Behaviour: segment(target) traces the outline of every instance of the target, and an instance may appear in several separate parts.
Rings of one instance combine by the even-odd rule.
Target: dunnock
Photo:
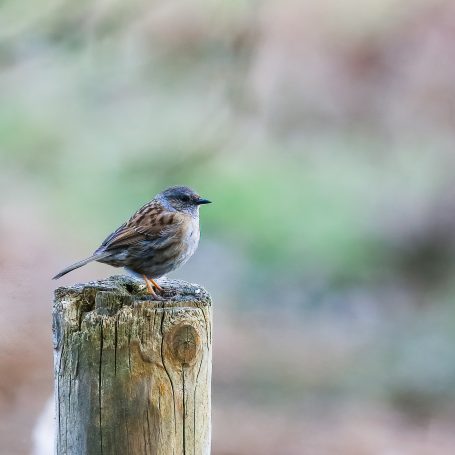
[[[93,261],[104,263],[117,267],[123,267],[134,274],[144,278],[148,291],[155,299],[160,299],[156,292],[164,290],[154,281],[160,277],[184,264],[194,253],[198,245],[200,235],[199,222],[199,206],[211,202],[202,198],[190,188],[182,186],[171,187],[156,195],[154,199],[142,207],[126,222],[105,239],[99,248],[89,257],[66,268],[52,278],[57,279],[73,270]]]

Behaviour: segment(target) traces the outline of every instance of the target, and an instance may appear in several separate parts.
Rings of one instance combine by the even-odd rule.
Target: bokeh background
[[[191,263],[172,275],[205,285],[214,298],[213,455],[455,454],[455,286],[453,280],[455,265],[455,58],[455,3],[448,1],[355,0],[318,2],[307,0],[207,1],[120,1],[4,0],[0,10],[0,454],[51,454],[51,431],[52,357],[50,317],[53,287],[108,276],[120,271],[94,263],[54,283],[49,278],[64,266],[91,253],[104,237],[161,189],[172,184],[188,184],[215,203],[202,209],[202,242]]]

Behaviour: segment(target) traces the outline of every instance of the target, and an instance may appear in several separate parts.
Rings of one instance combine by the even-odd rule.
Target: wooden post
[[[205,290],[195,285],[180,281],[172,280],[161,283],[166,290],[165,301],[151,301],[145,292],[144,282],[125,276],[117,276],[101,281],[59,288],[55,292],[53,315],[55,398],[56,404],[56,455],[209,455],[211,431],[210,409],[211,363],[211,299]]]

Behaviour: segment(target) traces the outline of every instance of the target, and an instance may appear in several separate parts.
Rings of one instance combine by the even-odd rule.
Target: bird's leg
[[[146,284],[148,294],[149,294],[156,300],[162,300],[162,297],[157,294],[153,288],[153,280],[148,279],[144,274],[143,277],[143,278]]]
[[[163,292],[164,291],[162,287],[156,283],[156,281],[151,278],[148,279],[151,281],[151,282],[159,292]]]

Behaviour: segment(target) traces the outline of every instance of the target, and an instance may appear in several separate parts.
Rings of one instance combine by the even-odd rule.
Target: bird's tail
[[[106,255],[100,254],[94,254],[94,255],[75,263],[67,267],[52,278],[54,279],[58,279],[65,275],[66,274],[76,269],[85,265],[90,262],[98,260],[105,256]]]

